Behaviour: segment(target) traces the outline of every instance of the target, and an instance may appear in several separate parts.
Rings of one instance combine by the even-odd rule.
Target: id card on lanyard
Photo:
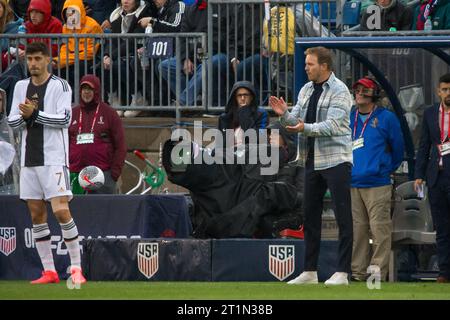
[[[95,113],[91,127],[90,133],[81,133],[82,127],[82,110],[80,109],[79,121],[78,126],[78,132],[76,144],[90,144],[94,143],[94,134],[93,132],[95,124],[99,109],[99,105],[98,105]]]
[[[363,127],[360,134],[358,138],[356,140],[356,133],[358,121],[359,114],[359,110],[356,110],[354,122],[354,127],[352,141],[352,150],[355,150],[364,147],[364,139],[363,135],[367,125],[370,119],[373,112],[376,108],[376,106],[369,114],[367,118],[364,122]]]
[[[448,141],[450,136],[450,111],[448,114],[448,124],[447,128],[448,128],[447,136],[445,136],[445,111],[442,105],[441,106],[441,112],[442,114],[441,119],[440,136],[441,144],[438,145],[438,147],[441,157],[450,154],[450,141]]]

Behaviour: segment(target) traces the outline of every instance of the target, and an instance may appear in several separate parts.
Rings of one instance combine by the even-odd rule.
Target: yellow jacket
[[[86,16],[86,10],[81,0],[66,0],[63,7],[62,16],[64,22],[62,34],[96,34],[103,33],[101,27],[93,18]],[[55,57],[54,60],[62,69],[68,65],[73,65],[75,61],[75,55],[77,54],[80,60],[92,60],[99,48],[100,44],[98,43],[94,45],[95,39],[91,38],[81,38],[77,39],[73,38],[68,38],[68,43],[60,45],[59,57]],[[67,22],[66,11],[69,7],[77,12],[80,18],[80,23],[79,28],[73,29],[69,29],[67,26]],[[75,52],[75,41],[79,40],[78,52]]]
[[[270,17],[271,29],[269,33],[268,22],[265,18],[263,27],[264,47],[270,51],[270,53],[277,52],[283,54],[294,55],[295,35],[295,16],[293,10],[284,6],[275,6],[270,11]]]

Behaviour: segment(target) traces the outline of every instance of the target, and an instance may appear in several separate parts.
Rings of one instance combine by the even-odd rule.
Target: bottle
[[[24,23],[23,23],[18,27],[18,31],[17,32],[19,36],[19,43],[24,45],[26,44],[26,40],[25,38],[21,38],[21,34],[22,35],[26,34],[26,30],[27,31]]]
[[[140,56],[141,66],[144,70],[148,69],[150,64],[147,50],[148,50],[147,45],[147,37],[144,38],[143,48],[143,52]],[[153,32],[152,24],[150,23],[149,23],[145,30],[145,35],[149,34]]]
[[[425,23],[424,24],[424,31],[431,31],[432,29],[432,23],[431,18],[429,15]]]

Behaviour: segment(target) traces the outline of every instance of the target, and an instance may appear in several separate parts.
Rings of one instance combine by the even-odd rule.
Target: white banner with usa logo
[[[148,279],[154,276],[158,270],[159,266],[159,260],[158,262],[159,252],[159,247],[157,242],[150,243],[139,243],[137,252],[138,266],[139,271]]]
[[[16,228],[14,227],[0,227],[0,252],[6,256],[10,255],[11,253],[15,251],[16,247]]]
[[[279,280],[282,281],[288,277],[294,272],[295,268],[295,249],[294,245],[269,245],[269,272]]]

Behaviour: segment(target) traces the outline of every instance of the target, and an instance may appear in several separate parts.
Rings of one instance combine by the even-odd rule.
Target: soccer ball
[[[100,188],[104,185],[105,177],[104,179],[104,174],[102,170],[96,166],[87,166],[81,170],[78,176],[78,181],[81,187],[86,190],[96,190]]]

